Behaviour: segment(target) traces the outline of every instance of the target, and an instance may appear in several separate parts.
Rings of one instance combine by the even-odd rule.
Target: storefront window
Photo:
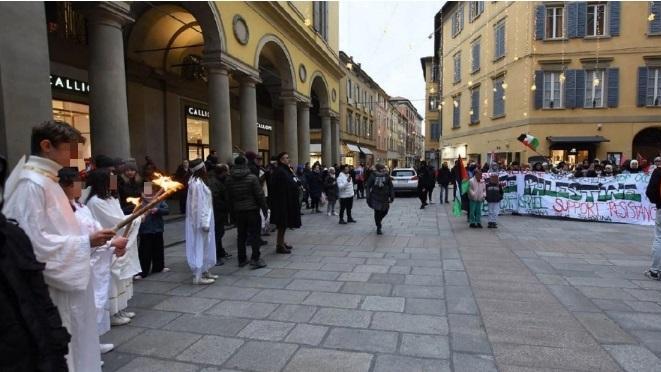
[[[53,114],[53,119],[63,121],[79,130],[85,139],[85,143],[79,146],[79,160],[77,166],[81,169],[85,168],[83,159],[91,157],[91,140],[90,131],[89,106],[85,104],[67,101],[57,100],[52,100]]]
[[[268,135],[264,135],[260,134],[259,136],[258,134],[258,146],[259,152],[263,159],[262,164],[267,164],[270,160],[271,156],[270,151],[270,138]]]
[[[188,159],[191,160],[198,158],[205,159],[209,152],[209,126],[208,119],[190,116],[186,116],[187,140]]]

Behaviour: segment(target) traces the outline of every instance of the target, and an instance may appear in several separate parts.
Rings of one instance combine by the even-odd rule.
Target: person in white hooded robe
[[[101,336],[110,330],[110,323],[108,299],[110,290],[111,274],[110,270],[114,254],[120,257],[125,253],[125,247],[128,240],[123,237],[115,237],[112,241],[102,246],[93,248],[91,255],[91,278],[94,290],[95,316],[98,335]],[[103,229],[100,223],[94,219],[90,210],[79,201],[82,189],[82,185],[77,168],[73,167],[64,167],[58,173],[60,185],[69,199],[76,218],[81,226],[81,231],[86,235]],[[114,344],[100,344],[101,354],[107,353],[114,348]]]
[[[137,243],[137,238],[139,230],[140,219],[135,219],[131,225],[122,229],[118,233],[128,238],[127,246],[125,255],[114,259],[111,266],[112,279],[110,284],[109,309],[111,317],[110,321],[112,326],[127,325],[136,314],[125,310],[128,306],[128,300],[133,296],[133,276],[141,271],[138,254]],[[112,228],[126,218],[122,210],[118,199],[114,197],[111,188],[111,178],[112,174],[109,169],[98,169],[91,172],[88,176],[87,181],[90,186],[90,194],[85,202],[95,219],[105,228]]]
[[[189,181],[188,187],[186,209],[186,253],[189,266],[193,274],[193,284],[213,284],[218,276],[210,273],[209,269],[216,265],[216,252],[213,208],[211,190],[205,185],[206,170],[204,162],[200,159],[196,159],[190,162],[190,166],[193,173]]]
[[[66,195],[57,182],[59,169],[70,164],[71,159],[77,158],[77,144],[85,141],[80,132],[63,122],[47,121],[32,129],[31,146],[31,155],[26,162],[24,157],[14,169],[5,185],[3,213],[9,218],[15,219],[29,237],[37,260],[45,263],[44,278],[49,290],[52,301],[57,307],[64,325],[72,336],[67,357],[68,371],[92,372],[101,370],[99,339],[95,326],[93,289],[90,274],[90,255],[92,247],[102,246],[116,234],[107,228],[91,234],[83,234]]]

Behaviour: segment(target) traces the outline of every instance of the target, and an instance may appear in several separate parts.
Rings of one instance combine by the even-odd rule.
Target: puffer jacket
[[[247,166],[236,166],[230,171],[230,175],[227,177],[226,182],[228,205],[232,213],[250,211],[261,210],[266,211],[267,207],[265,198],[262,189],[259,184],[258,178],[253,174]]]
[[[470,182],[470,186],[468,195],[470,200],[480,202],[484,202],[486,195],[486,186],[484,181],[479,181],[474,177],[472,177],[469,182]]]
[[[339,192],[339,198],[352,198],[354,195],[353,183],[349,175],[344,173],[340,173],[340,174],[337,178],[337,184]]]
[[[390,177],[386,171],[377,171],[372,173],[366,183],[367,199],[367,203],[370,208],[380,211],[387,211],[391,202],[394,200],[394,191],[392,181]]]

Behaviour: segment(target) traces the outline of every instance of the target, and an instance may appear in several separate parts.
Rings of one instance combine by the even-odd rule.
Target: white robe
[[[92,248],[91,259],[91,272],[94,289],[94,299],[96,311],[96,322],[98,334],[102,335],[110,330],[109,303],[108,304],[111,282],[111,267],[114,254],[114,249],[108,244],[102,246]],[[81,226],[83,234],[90,234],[103,228],[100,224],[93,216],[88,207],[82,204],[76,203],[76,208],[75,215]]]
[[[133,276],[141,272],[138,253],[137,242],[140,223],[140,218],[133,221],[128,237],[127,250],[125,255],[121,257],[114,257],[111,267],[112,278],[110,295],[109,300],[109,309],[111,316],[124,309],[128,306],[128,301],[133,295]],[[126,218],[117,199],[113,198],[103,199],[93,196],[88,200],[87,205],[95,219],[105,228],[112,228],[117,225],[120,221]],[[123,235],[126,228],[119,230],[118,234]]]
[[[63,323],[72,336],[67,357],[67,363],[70,371],[101,371],[99,341],[99,337],[96,329],[94,300],[90,271],[90,245],[89,236],[82,233],[68,199],[56,180],[60,165],[48,159],[35,156],[31,156],[25,164],[21,161],[13,171],[6,184],[3,212],[7,217],[15,219],[24,230],[30,239],[37,260],[46,264],[43,274],[52,300],[57,307]]]
[[[211,192],[204,182],[198,178],[191,178],[188,185],[188,189],[186,209],[186,253],[189,266],[195,277],[199,279],[202,273],[207,271],[216,264],[216,251],[214,225],[214,217],[213,213]],[[205,233],[204,229],[209,229]]]

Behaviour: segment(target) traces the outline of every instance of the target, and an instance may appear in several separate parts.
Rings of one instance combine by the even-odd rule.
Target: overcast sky
[[[363,70],[391,96],[402,96],[410,99],[423,118],[425,113],[425,88],[420,59],[421,57],[433,55],[433,38],[429,40],[428,35],[434,31],[434,16],[439,10],[444,1],[340,1],[340,50],[353,57],[355,63],[361,63]]]

